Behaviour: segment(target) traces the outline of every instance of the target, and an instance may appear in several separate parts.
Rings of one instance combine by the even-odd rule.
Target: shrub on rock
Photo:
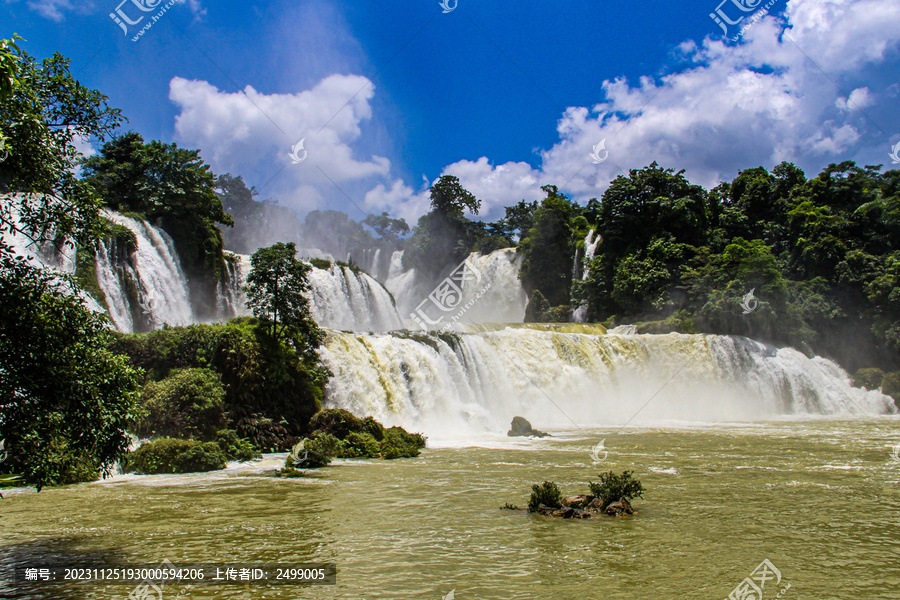
[[[261,454],[251,442],[245,438],[240,438],[234,430],[228,429],[224,429],[217,432],[215,441],[229,460],[242,461],[249,461],[257,458],[261,458]]]
[[[128,455],[126,463],[127,470],[143,474],[154,474],[204,472],[222,469],[227,465],[227,458],[219,445],[213,442],[207,442],[203,443],[191,440],[167,438],[161,438],[144,444]]]
[[[617,475],[611,471],[600,475],[600,482],[589,482],[591,494],[600,501],[604,510],[611,504],[620,500],[624,500],[629,501],[636,497],[642,497],[643,487],[640,481],[632,478],[633,471],[626,470],[621,475]]]
[[[562,504],[562,495],[556,483],[548,481],[544,481],[541,485],[536,484],[532,486],[532,491],[529,502],[528,507],[529,512],[537,512],[541,505],[550,508],[561,508]]]

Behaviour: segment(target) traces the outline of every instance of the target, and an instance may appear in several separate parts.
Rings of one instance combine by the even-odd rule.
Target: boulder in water
[[[529,421],[519,416],[517,416],[512,419],[511,428],[507,434],[510,437],[527,437],[531,436],[540,437],[546,437],[550,435],[545,432],[533,429]]]
[[[585,509],[588,504],[594,499],[593,496],[583,495],[579,495],[577,496],[565,497],[562,502],[563,507],[570,507],[578,509]]]
[[[629,501],[624,498],[616,502],[609,504],[604,511],[606,515],[614,516],[633,515],[634,511]]]

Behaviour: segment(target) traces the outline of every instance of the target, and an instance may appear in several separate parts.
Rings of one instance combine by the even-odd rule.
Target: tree
[[[529,293],[539,290],[549,303],[550,308],[569,304],[575,248],[572,229],[572,221],[577,215],[577,207],[553,185],[542,187],[547,196],[534,213],[533,224],[520,244],[518,251],[523,258],[520,277]]]
[[[106,348],[109,334],[105,318],[90,312],[57,278],[11,257],[3,257],[0,263],[0,439],[5,439],[9,459],[2,467],[19,473],[39,489],[43,486],[96,478],[98,470],[108,473],[116,459],[124,453],[129,443],[125,428],[133,420],[140,389],[140,372],[128,366],[125,357],[115,355]]]
[[[294,211],[268,200],[258,201],[255,187],[247,187],[241,176],[225,174],[217,178],[215,192],[222,202],[223,208],[231,217],[234,223],[233,227],[220,227],[225,248],[239,254],[251,254],[261,247],[269,245],[277,241],[288,241],[297,239],[300,234],[301,223]]]
[[[109,207],[117,211],[138,213],[146,219],[160,219],[162,227],[173,239],[191,288],[191,296],[195,311],[201,316],[214,314],[215,287],[224,275],[223,240],[217,224],[232,226],[234,221],[224,210],[221,201],[215,192],[216,180],[209,167],[201,158],[198,150],[190,150],[157,141],[145,143],[141,135],[135,132],[128,132],[104,145],[99,154],[83,160],[83,175]]]
[[[472,214],[477,215],[482,202],[462,186],[457,177],[450,175],[443,175],[430,189],[431,209],[451,218],[462,218],[467,208]]]
[[[531,228],[533,224],[534,214],[538,208],[539,204],[536,200],[526,204],[525,200],[521,200],[518,204],[509,207],[505,207],[505,221],[511,233],[517,234],[520,240],[524,237]]]
[[[78,154],[74,144],[76,137],[105,139],[123,120],[120,111],[109,107],[103,94],[80,84],[69,71],[69,60],[58,54],[39,62],[9,41],[0,42],[0,131],[8,157],[0,165],[0,195],[6,195],[0,206],[0,232],[21,232],[39,245],[54,241],[58,244],[92,243],[100,229],[99,211],[100,203],[89,186],[75,176]],[[0,244],[0,253],[9,253],[9,249]]]
[[[478,238],[476,231],[463,213],[467,209],[477,216],[482,202],[460,184],[457,177],[450,175],[444,175],[430,188],[431,202],[431,211],[420,218],[412,236],[407,242],[403,258],[404,267],[421,269],[428,277],[435,278],[445,271],[456,266],[472,251]]]
[[[323,334],[310,314],[309,301],[306,295],[310,288],[308,277],[311,266],[296,259],[296,248],[294,243],[277,243],[272,246],[258,250],[251,258],[251,269],[245,290],[248,295],[247,305],[258,319],[269,337],[274,340],[284,339],[305,357],[312,361],[316,360],[315,352],[321,343]]]
[[[387,212],[383,212],[377,216],[373,214],[368,215],[361,223],[370,227],[383,239],[396,244],[400,242],[400,236],[408,234],[410,230],[409,226],[404,219],[392,219]]]
[[[35,268],[0,243],[0,439],[4,439],[9,458],[2,468],[19,472],[37,487],[96,478],[99,470],[107,471],[128,446],[125,426],[131,419],[139,388],[139,374],[106,348],[108,332],[105,319],[88,311],[78,297],[72,294],[71,283]],[[38,246],[51,241],[58,245],[93,244],[100,229],[99,201],[91,188],[74,175],[78,154],[74,144],[75,136],[105,138],[122,120],[119,110],[108,107],[105,96],[78,83],[69,72],[69,61],[58,54],[39,62],[8,41],[0,44],[0,130],[8,156],[0,165],[0,233],[18,232],[32,239]]]

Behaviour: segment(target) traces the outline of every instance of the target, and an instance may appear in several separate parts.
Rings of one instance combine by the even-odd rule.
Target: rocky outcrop
[[[529,421],[519,416],[517,416],[512,419],[511,428],[507,434],[510,437],[546,437],[550,435],[545,432],[533,429]]]
[[[540,504],[535,512],[540,515],[566,519],[594,519],[609,516],[621,517],[634,515],[635,512],[629,501],[623,498],[604,507],[601,499],[588,495],[564,497],[561,507],[550,507]]]

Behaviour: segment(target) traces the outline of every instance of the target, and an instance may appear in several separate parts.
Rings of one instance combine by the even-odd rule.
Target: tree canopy
[[[251,258],[251,269],[245,290],[248,295],[247,305],[273,340],[286,340],[303,356],[315,359],[315,352],[324,336],[310,314],[309,300],[306,295],[310,288],[308,277],[311,266],[296,259],[296,246],[292,243],[277,243],[272,246],[258,250]]]

